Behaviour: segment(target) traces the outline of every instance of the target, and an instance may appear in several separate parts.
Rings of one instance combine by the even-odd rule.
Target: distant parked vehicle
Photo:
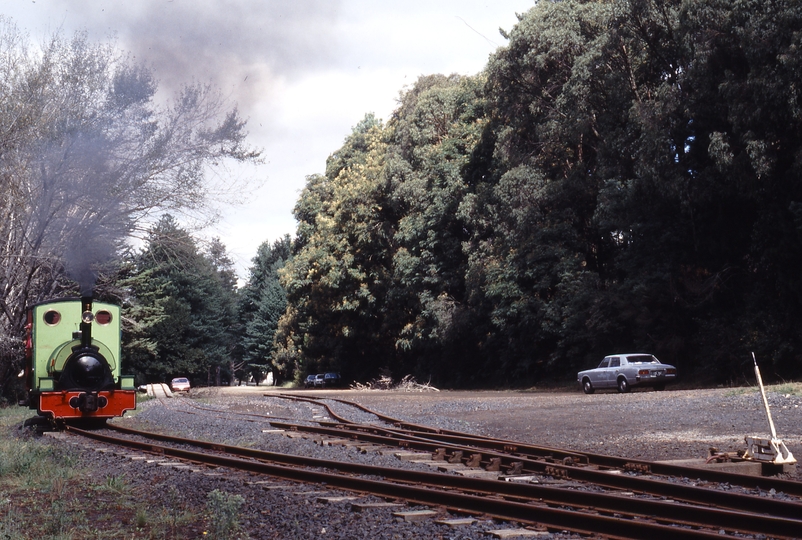
[[[188,379],[183,377],[173,378],[170,385],[172,392],[184,392],[188,394],[190,391],[190,383]]]
[[[632,387],[645,386],[650,386],[659,391],[665,389],[666,384],[675,382],[678,373],[674,366],[662,363],[651,354],[635,353],[607,355],[596,368],[579,372],[576,379],[581,385],[585,394],[592,394],[596,389],[611,388],[617,388],[620,393],[627,393]]]
[[[313,386],[317,388],[323,388],[325,385],[325,374],[316,374],[313,382]]]
[[[312,374],[313,375],[308,375],[304,382],[304,387],[307,388],[314,387],[315,383],[316,375]]]
[[[324,377],[323,386],[326,387],[337,387],[341,385],[341,377],[339,373],[329,372],[330,373],[325,373]]]

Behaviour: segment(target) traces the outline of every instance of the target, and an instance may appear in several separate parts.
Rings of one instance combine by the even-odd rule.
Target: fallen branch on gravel
[[[397,384],[393,384],[392,378],[387,375],[383,375],[378,378],[370,381],[364,384],[356,382],[351,385],[351,388],[357,390],[397,390],[409,392],[413,391],[420,392],[426,392],[430,391],[439,392],[438,388],[431,386],[428,382],[424,384],[418,383],[412,375],[407,375]]]

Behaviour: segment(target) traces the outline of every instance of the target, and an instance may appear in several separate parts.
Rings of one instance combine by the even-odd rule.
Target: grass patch
[[[211,538],[215,540],[228,540],[237,536],[240,530],[239,515],[240,509],[244,501],[243,497],[215,490],[207,494],[207,510],[209,517]]]
[[[802,382],[789,382],[785,383],[769,385],[764,385],[765,393],[775,393],[790,396],[790,395],[797,396],[802,395]],[[737,387],[729,389],[725,395],[728,397],[732,397],[759,392],[759,388],[756,383],[754,385],[748,386]]]
[[[737,387],[728,390],[725,395],[727,397],[733,397],[752,393],[755,391],[755,387]]]
[[[25,419],[34,415],[33,411],[19,407],[0,408],[0,540],[27,540],[35,537],[44,540],[73,540],[119,538],[132,539],[197,538],[202,536],[205,508],[185,499],[178,489],[171,486],[162,499],[132,484],[123,472],[102,476],[92,468],[91,458],[80,448],[60,443],[49,437],[35,435],[33,430],[19,429]]]
[[[767,390],[768,391],[779,393],[785,395],[802,395],[802,383],[796,382],[792,382],[788,383],[785,383],[768,387]]]

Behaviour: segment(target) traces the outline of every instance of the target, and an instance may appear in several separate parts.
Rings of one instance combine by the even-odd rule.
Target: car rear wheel
[[[595,390],[590,380],[588,379],[584,379],[583,382],[583,390],[585,394],[593,394]]]
[[[619,392],[621,393],[625,393],[629,392],[630,388],[628,383],[625,377],[622,377],[618,379],[618,383],[617,387]]]

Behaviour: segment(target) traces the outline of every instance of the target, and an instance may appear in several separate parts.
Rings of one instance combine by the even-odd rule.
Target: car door
[[[610,359],[609,357],[605,357],[596,369],[589,372],[589,376],[591,380],[591,382],[595,388],[603,388],[607,386],[607,373],[609,369],[609,363]]]
[[[605,371],[605,387],[613,387],[617,386],[617,379],[621,369],[621,358],[616,356],[617,357],[610,357],[609,367]]]

